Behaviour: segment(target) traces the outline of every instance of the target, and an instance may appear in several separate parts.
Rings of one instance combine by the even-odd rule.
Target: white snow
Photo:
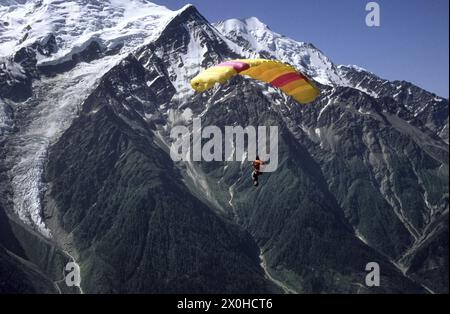
[[[193,116],[193,113],[191,108],[187,108],[185,109],[184,109],[182,113],[182,117],[187,121],[191,121]]]
[[[122,47],[118,53],[87,63],[81,63],[68,72],[51,77],[43,77],[33,83],[33,96],[24,103],[16,105],[26,107],[26,123],[10,137],[11,151],[10,155],[14,210],[22,221],[33,226],[45,236],[52,237],[42,217],[41,197],[45,188],[42,182],[43,166],[47,157],[48,149],[70,125],[78,113],[83,101],[96,86],[98,79],[139,46],[156,39],[170,20],[185,10],[188,6],[176,11],[141,0],[122,1],[118,0],[93,1],[79,0],[66,1],[58,0],[43,0],[39,6],[37,1],[28,1],[22,4],[13,2],[8,6],[0,6],[0,20],[9,23],[0,29],[0,57],[5,60],[22,47],[38,42],[46,41],[51,33],[56,37],[58,51],[49,57],[38,55],[38,64],[54,64],[64,61],[93,41],[97,41],[102,46],[109,49],[121,43]],[[14,78],[23,75],[23,70],[19,64],[8,63],[7,70]],[[4,113],[6,107],[2,104],[0,116],[0,124],[5,124],[9,121]],[[23,42],[17,41],[27,34]],[[189,116],[187,111],[184,116]]]
[[[171,66],[167,69],[173,79],[172,83],[177,92],[174,98],[182,102],[188,97],[194,94],[195,92],[190,85],[190,80],[202,69],[201,64],[209,49],[199,41],[198,36],[193,25],[191,23],[187,23],[186,27],[190,35],[189,40],[185,54],[172,55],[170,62]]]
[[[342,68],[340,67],[345,67],[350,68],[359,72],[364,72],[371,73],[371,72],[364,68],[360,66],[356,65],[340,65],[337,67]]]
[[[342,86],[355,88],[373,97],[380,97],[375,93],[370,91],[360,86],[355,86],[346,78],[342,68],[346,67],[359,72],[363,72],[372,73],[363,68],[356,65],[337,66],[317,48],[310,44],[294,40],[272,31],[263,23],[255,17],[244,19],[230,19],[216,23],[215,26],[222,34],[231,40],[237,38],[246,42],[246,48],[242,44],[237,46],[229,45],[236,53],[248,58],[258,57],[258,53],[264,52],[268,52],[275,58],[292,65],[305,74],[314,80],[324,85],[335,86]]]
[[[231,19],[213,24],[221,33],[230,38],[239,37],[243,38],[248,44],[250,49],[257,52],[267,51],[271,53],[274,57],[292,65],[318,82],[327,85],[343,85],[346,81],[342,79],[333,63],[319,50],[313,46],[303,42],[299,42],[272,31],[263,23],[255,17],[251,17],[246,19]],[[242,54],[243,48],[239,47],[236,52]],[[251,57],[248,52],[243,56]]]
[[[28,115],[31,123],[12,136],[10,141],[13,160],[13,166],[10,172],[12,176],[14,210],[21,220],[34,226],[44,235],[48,237],[51,235],[41,216],[41,194],[43,190],[43,185],[41,181],[43,166],[46,160],[48,147],[69,127],[73,119],[77,115],[79,107],[87,95],[96,85],[96,80],[99,78],[115,64],[114,59],[117,57],[108,57],[88,64],[79,65],[69,72],[50,78],[41,78],[34,86],[36,96],[29,99],[26,104],[32,107]]]
[[[320,120],[321,116],[325,110],[327,110],[328,107],[332,104],[332,100],[330,99],[328,99],[327,104],[322,107],[319,113],[317,120]]]
[[[10,55],[21,48],[37,42],[42,43],[48,39],[49,34],[54,34],[57,40],[58,52],[48,57],[39,54],[38,64],[55,64],[70,59],[73,54],[79,52],[93,41],[97,42],[105,48],[113,48],[119,44],[125,43],[122,52],[129,51],[136,46],[155,39],[163,28],[163,26],[179,13],[146,1],[134,0],[127,1],[115,0],[94,1],[78,0],[67,1],[59,0],[42,0],[42,5],[37,5],[38,1],[29,1],[24,4],[18,4],[7,6],[0,6],[0,20],[9,22],[0,35],[0,57]],[[21,40],[26,35],[25,41]]]
[[[349,86],[352,87],[371,96],[371,97],[378,98],[379,96],[378,94],[372,91],[368,90],[367,89],[362,87],[359,84],[355,86]]]
[[[357,228],[355,230],[355,236],[359,239],[365,244],[370,246],[368,242]]]
[[[363,108],[359,108],[358,111],[360,114],[367,115],[372,115],[373,113],[369,111],[365,111]]]
[[[146,84],[149,88],[150,87],[162,76],[158,76],[151,81],[147,81]]]

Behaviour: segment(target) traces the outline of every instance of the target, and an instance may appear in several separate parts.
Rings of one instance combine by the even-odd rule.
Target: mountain
[[[125,1],[14,1],[1,1],[0,52],[0,218],[2,234],[0,245],[0,269],[14,269],[0,274],[0,292],[176,293],[448,293],[448,101],[405,81],[388,81],[356,66],[336,65],[312,44],[299,42],[276,33],[256,18],[210,23],[190,4],[175,12],[142,0]],[[252,125],[277,125],[279,129],[279,166],[276,172],[263,174],[258,190],[251,185],[249,164],[238,162],[173,162],[169,155],[171,129],[179,124],[192,128],[193,117],[200,117],[203,126]],[[249,57],[275,58],[291,64],[313,79],[322,89],[320,97],[309,106],[300,106],[280,91],[241,76],[200,95],[191,90],[189,80],[206,67],[227,59]],[[63,266],[73,260],[81,267],[82,289],[67,289],[62,281]],[[377,261],[381,270],[381,287],[365,286],[365,265]]]

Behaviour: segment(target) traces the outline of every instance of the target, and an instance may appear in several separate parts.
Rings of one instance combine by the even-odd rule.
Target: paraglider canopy
[[[298,71],[293,67],[289,65],[276,60],[260,59],[237,59],[220,63],[207,69],[195,77],[191,81],[191,85],[193,89],[200,92],[211,88],[217,83],[221,84],[225,82],[235,75],[239,74],[246,75],[250,77],[270,84],[275,87],[279,88],[288,95],[293,97],[298,102],[304,104],[311,102],[320,94],[320,90],[303,74]]]

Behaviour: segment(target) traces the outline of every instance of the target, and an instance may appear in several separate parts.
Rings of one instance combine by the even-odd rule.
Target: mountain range
[[[275,32],[255,17],[210,23],[190,4],[176,12],[144,0],[119,1],[73,0],[0,0],[0,293],[448,293],[448,137],[448,100],[405,81],[388,81],[356,65],[336,65],[313,44],[296,41]],[[262,175],[259,188],[252,187],[250,162],[175,162],[170,158],[171,128],[182,124],[192,129],[192,119],[200,117],[203,126],[276,125],[279,129],[279,165],[277,171]],[[241,76],[201,94],[193,91],[188,82],[200,71],[225,60],[238,58],[262,58],[282,60],[306,74],[321,90],[321,96],[305,107],[271,86]],[[81,268],[81,287],[66,287],[64,267],[71,260]],[[370,261],[380,264],[381,283],[378,288],[365,286],[366,266]]]

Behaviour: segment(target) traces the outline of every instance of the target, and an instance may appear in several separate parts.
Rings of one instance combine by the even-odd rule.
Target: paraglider
[[[278,88],[301,104],[306,104],[315,100],[321,91],[303,74],[290,65],[284,63],[276,60],[260,59],[237,59],[223,62],[205,70],[192,79],[190,83],[193,89],[199,92],[205,91],[211,88],[216,84],[223,84],[234,76],[240,74],[267,83],[276,88]],[[254,187],[259,185],[258,177],[262,174],[261,167],[267,163],[257,157],[252,163],[253,168],[252,177]]]
[[[291,66],[280,61],[264,59],[238,59],[220,63],[207,69],[195,77],[191,81],[191,85],[193,89],[200,92],[211,88],[217,83],[223,84],[232,77],[238,74],[248,76],[254,79],[262,81],[282,90],[283,92],[292,97],[298,102],[302,104],[306,104],[312,102],[320,94],[320,90],[303,74]]]

